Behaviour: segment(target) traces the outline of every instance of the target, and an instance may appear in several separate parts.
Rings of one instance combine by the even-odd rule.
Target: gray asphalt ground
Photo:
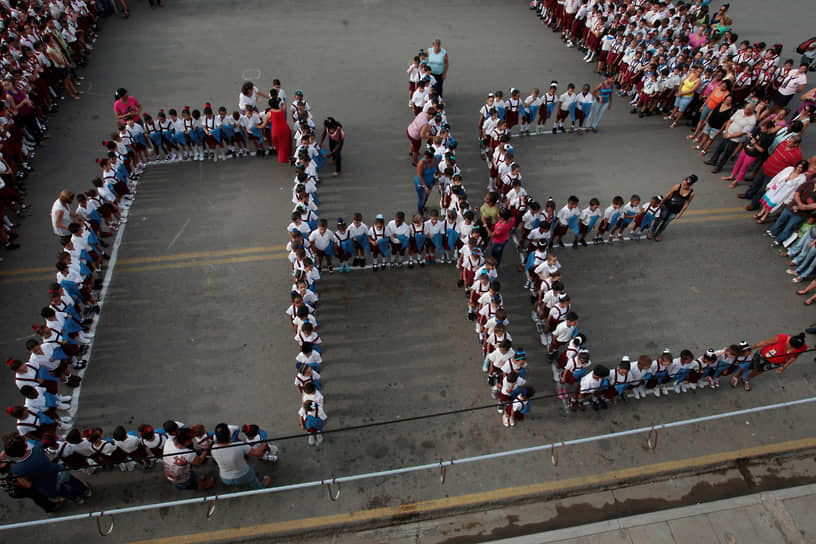
[[[86,74],[84,100],[64,106],[51,122],[52,144],[37,158],[29,192],[34,212],[20,232],[23,248],[1,265],[2,349],[17,357],[42,305],[56,247],[46,213],[60,188],[85,189],[96,172],[93,161],[112,124],[112,91],[123,85],[151,111],[206,102],[236,108],[239,85],[248,75],[264,90],[277,76],[290,97],[303,88],[318,123],[328,114],[343,122],[347,136],[342,177],[322,176],[320,214],[331,222],[360,210],[369,222],[376,213],[412,212],[415,202],[405,129],[409,121],[405,67],[416,51],[440,35],[452,61],[445,92],[469,193],[479,196],[488,179],[473,132],[484,95],[494,89],[545,87],[551,80],[596,83],[599,76],[528,11],[524,2],[453,2],[425,7],[376,1],[273,3],[172,1],[159,13],[137,4],[129,20],[108,19]],[[202,162],[151,167],[143,177],[128,222],[82,390],[77,423],[111,428],[174,418],[189,424],[258,423],[274,437],[297,434],[298,396],[293,386],[295,345],[285,313],[290,283],[283,252],[293,171],[271,159],[248,158],[215,164]],[[687,145],[685,128],[669,129],[661,118],[636,119],[617,98],[596,135],[539,136],[515,142],[527,190],[540,199],[599,196],[605,207],[614,195],[662,193],[689,173],[700,175],[691,215],[669,227],[661,244],[645,241],[559,252],[567,285],[596,361],[611,364],[621,355],[657,354],[664,348],[701,350],[805,328],[813,320],[784,273],[784,265],[736,198]],[[489,404],[479,353],[452,266],[428,269],[325,275],[320,284],[325,390],[329,429]],[[815,429],[806,407],[678,429],[662,435],[658,451],[647,450],[644,437],[602,441],[565,451],[557,470],[544,455],[455,467],[443,488],[433,472],[349,484],[337,504],[315,489],[220,503],[215,521],[205,522],[203,505],[120,517],[111,540],[130,541],[346,512],[583,475],[812,436]],[[728,389],[630,403],[601,414],[570,415],[556,399],[537,403],[531,417],[509,431],[490,410],[330,435],[318,451],[299,438],[280,442],[281,460],[274,466],[258,466],[278,485],[436,461],[575,438],[812,396],[814,375],[811,357],[804,357],[785,374],[759,377],[751,393]],[[166,484],[160,472],[121,474],[117,471],[91,477],[96,496],[87,507],[66,507],[65,514],[188,497]],[[542,394],[551,394],[550,376],[532,324],[514,249],[509,250],[500,273],[515,343],[528,348],[531,379]],[[788,54],[810,31],[804,19],[794,17],[806,4],[792,1],[775,6],[772,19],[764,2],[734,3],[736,29],[751,40],[786,41]],[[92,521],[12,533],[22,543],[45,537],[72,542],[96,533]],[[2,523],[42,517],[30,504],[3,499]],[[0,383],[2,398],[17,402],[11,378]],[[804,148],[812,155],[815,147],[808,133]],[[157,29],[167,29],[168,39],[155,39]]]

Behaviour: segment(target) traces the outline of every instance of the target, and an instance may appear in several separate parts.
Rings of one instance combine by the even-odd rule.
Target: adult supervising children
[[[446,77],[449,65],[447,51],[441,47],[441,39],[436,38],[428,52],[427,64],[430,66],[432,74],[436,81],[436,86],[439,96],[443,97],[443,89],[444,81]]]

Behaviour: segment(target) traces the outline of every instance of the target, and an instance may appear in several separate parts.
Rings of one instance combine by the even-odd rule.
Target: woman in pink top
[[[501,262],[504,248],[507,243],[515,225],[515,219],[509,209],[503,208],[499,213],[500,219],[492,229],[487,225],[485,225],[492,240],[491,254],[496,261],[497,267]]]
[[[129,95],[127,90],[123,88],[119,88],[114,95],[116,99],[113,106],[115,114],[118,120],[125,122],[127,116],[133,115],[135,119],[141,119],[142,106],[137,99]]]
[[[417,166],[418,154],[422,140],[430,138],[432,134],[429,123],[436,113],[435,107],[430,107],[427,112],[420,112],[410,124],[407,129],[407,134],[411,144],[412,165]]]
[[[696,50],[707,42],[707,38],[705,34],[705,28],[703,25],[699,25],[695,33],[690,35],[688,39],[691,46]]]

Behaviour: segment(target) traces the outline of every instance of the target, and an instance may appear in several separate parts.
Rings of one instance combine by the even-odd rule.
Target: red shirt
[[[779,144],[774,152],[764,163],[762,168],[763,172],[771,178],[788,166],[795,166],[796,163],[802,160],[803,156],[800,147],[789,148],[787,141]]]
[[[806,344],[798,348],[787,347],[787,343],[790,337],[789,335],[779,334],[775,343],[771,345],[763,347],[761,351],[763,357],[773,364],[776,365],[781,365],[785,363],[790,356],[798,355],[800,353],[808,349]]]

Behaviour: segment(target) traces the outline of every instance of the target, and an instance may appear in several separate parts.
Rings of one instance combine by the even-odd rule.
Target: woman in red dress
[[[291,131],[286,119],[286,112],[281,106],[280,100],[274,91],[268,102],[269,108],[266,112],[264,120],[261,128],[270,127],[271,141],[273,147],[277,150],[279,163],[286,164],[290,162],[292,142],[292,136]]]

